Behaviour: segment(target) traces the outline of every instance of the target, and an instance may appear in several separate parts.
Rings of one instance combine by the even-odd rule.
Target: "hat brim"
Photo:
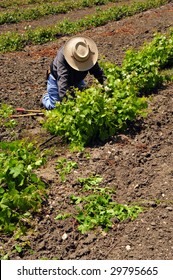
[[[90,69],[94,66],[98,59],[98,50],[96,45],[94,41],[90,38],[86,36],[74,36],[67,41],[64,46],[64,56],[68,64],[74,69],[80,71],[86,71]],[[75,59],[72,52],[74,46],[81,40],[85,40],[89,46],[90,50],[90,54],[87,60],[83,62],[81,62]]]

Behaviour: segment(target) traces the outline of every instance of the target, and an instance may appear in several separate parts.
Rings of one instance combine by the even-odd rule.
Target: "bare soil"
[[[27,235],[16,241],[8,236],[1,235],[0,245],[2,254],[9,254],[10,259],[40,259],[44,258],[51,259],[95,259],[99,260],[104,259],[152,259],[173,259],[173,151],[172,147],[173,139],[173,83],[168,83],[151,95],[149,107],[150,113],[146,119],[139,119],[123,133],[118,135],[103,145],[97,145],[86,148],[84,152],[76,153],[71,153],[59,138],[54,138],[42,147],[46,149],[52,149],[53,153],[50,157],[48,163],[38,173],[48,185],[49,196],[40,213],[35,215],[33,222],[34,229],[28,231]],[[53,42],[40,46],[27,46],[24,51],[0,55],[0,84],[1,102],[17,107],[23,107],[27,109],[39,109],[41,95],[45,92],[45,74],[47,67],[61,45],[66,41],[67,37],[62,37]],[[56,221],[55,218],[59,212],[72,212],[73,208],[69,203],[69,195],[74,194],[81,196],[81,189],[77,182],[77,178],[90,176],[92,174],[98,174],[103,177],[102,185],[113,187],[116,191],[115,200],[120,203],[136,203],[145,207],[145,211],[134,221],[130,220],[120,223],[115,220],[112,228],[106,233],[99,228],[86,234],[79,233],[77,225],[72,218],[62,221]],[[126,50],[132,47],[138,49],[145,42],[150,42],[156,32],[165,33],[173,24],[173,2],[157,9],[153,9],[121,20],[117,22],[110,22],[104,26],[91,29],[81,33],[92,37],[98,45],[100,55],[120,66]],[[51,136],[40,125],[40,117],[20,118],[12,136],[1,128],[0,140],[6,141],[26,137],[30,140],[37,140],[40,144]],[[59,157],[64,157],[77,162],[79,168],[67,176],[67,181],[62,184],[55,168],[56,162]],[[18,243],[23,245],[22,253],[17,253],[13,246]],[[79,15],[81,11],[70,12],[71,19]],[[45,21],[51,25],[51,17],[46,17]],[[86,153],[90,153],[90,159],[85,158]],[[81,14],[88,13],[86,8]],[[26,22],[22,22],[22,27],[26,26]]]

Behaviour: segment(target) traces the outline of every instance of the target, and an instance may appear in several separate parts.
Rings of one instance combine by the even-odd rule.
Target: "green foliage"
[[[133,120],[135,115],[141,112],[143,108],[146,108],[146,103],[144,98],[140,99],[136,97],[135,93],[129,91],[128,87],[121,89],[121,93],[118,89],[111,98],[104,91],[102,87],[96,86],[98,87],[91,87],[81,92],[76,90],[76,99],[64,101],[52,112],[45,112],[48,118],[44,125],[51,133],[65,137],[71,144],[71,148],[77,147],[81,148],[97,140],[106,141],[110,136],[114,135],[117,130],[123,127],[128,120]]]
[[[13,7],[18,7],[23,5],[27,5],[28,8],[30,6],[28,5],[37,4],[39,4],[39,6],[37,5],[37,9],[41,8],[44,6],[48,7],[50,6],[55,9],[54,12],[56,12],[57,6],[56,8],[55,4],[58,4],[59,8],[61,12],[64,12],[64,10],[61,11],[61,7],[62,9],[63,7],[70,10],[70,8],[74,6],[76,8],[86,7],[90,7],[94,5],[102,5],[111,2],[117,2],[117,0],[76,0],[74,4],[74,1],[72,0],[66,0],[68,1],[60,0],[1,0],[0,5],[0,7],[4,8]],[[33,10],[31,9],[25,9],[28,10]],[[49,5],[45,3],[50,3]],[[24,11],[23,9],[22,14]],[[53,6],[52,4],[53,2]]]
[[[161,72],[164,77],[165,80],[168,81],[173,81],[173,67],[168,68],[164,69],[161,71]]]
[[[83,190],[87,191],[90,190],[98,190],[98,187],[97,187],[102,181],[102,177],[101,177],[97,175],[98,176],[92,176],[88,178],[80,178],[78,179],[80,183],[83,187]]]
[[[16,124],[16,122],[12,119],[10,119],[10,115],[13,113],[13,109],[12,106],[5,104],[1,104],[0,107],[0,127],[3,128],[1,127],[9,128],[13,128]]]
[[[88,232],[86,231],[92,230],[99,226],[101,226],[105,231],[112,227],[112,219],[116,217],[119,222],[129,219],[134,220],[143,209],[138,206],[129,206],[121,204],[114,202],[110,194],[114,191],[110,190],[112,189],[99,187],[99,185],[102,180],[101,176],[95,176],[87,178],[80,178],[79,181],[83,187],[83,191],[89,191],[89,195],[79,196],[71,195],[70,200],[72,204],[77,205],[75,209],[76,214],[58,214],[55,220],[60,220],[65,219],[71,216],[73,216],[79,224],[78,229],[82,234]]]
[[[92,4],[97,5],[103,5],[109,2],[115,2],[115,1],[101,0],[83,0],[82,2],[84,7],[91,7]]]
[[[31,20],[38,19],[44,16],[52,14],[66,13],[70,11],[70,10],[79,9],[83,7],[88,7],[99,6],[104,5],[110,2],[117,2],[117,0],[87,0],[69,1],[45,0],[47,1],[39,0],[18,0],[13,1],[0,2],[0,7],[8,7],[12,6],[16,8],[13,10],[9,10],[4,12],[0,12],[0,25],[6,23],[15,23],[19,22],[23,20]],[[102,12],[102,18],[108,18],[109,16],[108,14],[112,15],[112,19],[114,20],[114,18],[119,19],[123,14],[130,15],[137,11],[142,11],[147,8],[153,6],[153,7],[164,3],[169,1],[157,0],[158,1],[152,0],[154,1],[148,1],[144,4],[136,3],[132,5],[130,9],[126,6],[124,6],[120,9],[110,9],[105,13]],[[35,4],[35,6],[30,7],[27,5],[27,8],[19,8],[22,4]]]
[[[157,34],[153,40],[150,44],[145,44],[141,51],[129,50],[126,53],[125,59],[124,59],[122,67],[122,72],[123,78],[127,79],[132,84],[138,87],[139,91],[144,90],[148,92],[155,88],[155,87],[160,86],[163,82],[164,78],[159,72],[160,69],[166,66],[172,65],[173,61],[173,32],[169,36]]]
[[[78,203],[80,203],[80,207],[77,207],[77,214],[75,217],[79,224],[78,229],[81,233],[84,233],[99,226],[103,227],[106,231],[107,230],[112,227],[112,223],[111,219],[115,218],[116,217],[119,221],[123,221],[129,219],[129,218],[133,220],[137,217],[140,212],[142,212],[142,208],[138,206],[129,206],[117,203],[112,201],[112,199],[110,195],[102,192],[102,194],[93,194],[86,196],[80,197],[82,198],[75,197],[75,201],[78,200]],[[71,197],[71,200],[74,201],[74,197]]]
[[[1,0],[0,5],[0,7],[5,8],[13,7],[17,7],[23,5],[24,5],[36,4],[41,3],[39,4],[47,2],[49,3],[62,1],[60,0]]]
[[[56,220],[64,220],[72,216],[71,215],[70,213],[66,213],[64,214],[58,214],[55,219]]]
[[[14,32],[8,32],[0,35],[0,52],[4,52],[11,51],[20,50],[28,44],[42,44],[49,41],[55,40],[57,37],[57,35],[74,34],[83,30],[90,28],[99,26],[105,24],[111,20],[118,20],[126,16],[133,15],[136,13],[155,7],[162,5],[170,1],[166,0],[147,0],[144,2],[137,2],[130,5],[116,6],[103,11],[99,9],[96,13],[85,17],[77,21],[69,21],[65,20],[61,22],[57,22],[56,26],[48,27],[41,27],[31,30],[26,29],[26,33]],[[49,8],[45,8],[45,4],[44,7],[39,7],[35,9],[29,10],[28,13],[31,13],[33,17],[38,17],[42,14],[50,13],[54,13],[53,8],[54,7],[50,7],[50,11],[48,13]],[[19,16],[15,15],[12,18],[10,15],[6,15],[9,21],[14,21],[16,17],[24,16],[25,13],[19,11]],[[62,7],[66,10],[65,6],[69,3],[62,3]],[[71,5],[77,5],[71,2],[70,6]],[[67,9],[68,10],[70,9],[68,5]],[[97,3],[100,1],[96,1]],[[43,8],[43,10],[39,10]],[[2,20],[3,23],[3,17]]]
[[[72,170],[73,169],[77,169],[78,167],[77,163],[73,161],[70,161],[65,158],[61,158],[57,160],[57,162],[56,169],[60,176],[62,182],[65,182],[66,180],[66,175],[70,173]]]
[[[33,171],[42,165],[45,161],[44,157],[42,158],[38,157],[38,150],[34,148],[32,143],[26,143],[22,141],[15,141],[10,143],[0,142],[0,223],[0,231],[13,232],[18,225],[22,231],[25,230],[24,223],[31,217],[32,211],[36,211],[40,207],[42,200],[46,193],[45,189],[45,185],[40,179]]]
[[[156,35],[151,44],[145,44],[140,51],[128,50],[121,68],[109,62],[102,62],[102,66],[107,77],[107,83],[105,87],[97,84],[83,91],[75,90],[75,98],[65,100],[52,111],[46,112],[47,119],[44,125],[52,134],[62,136],[70,143],[72,148],[77,147],[79,149],[96,141],[104,141],[121,129],[125,128],[128,121],[132,121],[139,115],[146,116],[147,100],[145,97],[139,97],[139,92],[149,92],[163,83],[165,77],[160,74],[159,70],[167,65],[172,64],[173,58],[173,32],[167,35]]]
[[[17,32],[12,32],[8,31],[8,32],[0,35],[0,52],[4,52],[20,50],[23,49],[24,46],[26,46],[26,42],[28,41],[27,36],[27,34],[20,34]]]
[[[64,1],[61,3],[60,1],[52,1],[48,0],[46,1],[33,1],[33,4],[36,4],[40,2],[40,4],[33,7],[21,8],[17,8],[14,10],[2,12],[0,12],[0,25],[4,24],[5,23],[15,23],[19,22],[23,20],[33,20],[38,19],[44,16],[52,14],[66,13],[70,11],[71,10],[78,9],[84,7],[91,7],[95,5],[101,5],[105,4],[109,2],[114,2],[116,1],[102,0],[92,0],[86,1],[82,0],[74,1]],[[17,3],[19,4],[17,5],[22,4],[21,1]],[[0,7],[1,5],[5,6],[5,2],[4,5],[0,3]],[[6,6],[10,6],[7,3],[6,4]],[[56,6],[55,2],[58,2]],[[45,2],[50,2],[48,3]]]
[[[43,4],[38,6],[38,5],[31,8],[22,9],[20,8],[13,10],[14,11],[2,12],[0,14],[0,25],[4,24],[5,23],[15,23],[19,22],[23,20],[33,20],[38,19],[44,16],[51,14],[65,13],[72,9],[73,9],[78,6],[75,3],[71,2],[72,3],[66,2],[62,3],[57,4],[59,5],[51,4]]]

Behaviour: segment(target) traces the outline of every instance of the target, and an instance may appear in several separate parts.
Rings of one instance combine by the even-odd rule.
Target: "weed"
[[[1,128],[3,127],[8,128],[12,128],[16,126],[16,121],[12,119],[10,119],[10,115],[13,113],[13,109],[12,106],[5,104],[1,104],[0,109],[0,124]]]
[[[83,191],[89,191],[89,195],[80,196],[70,195],[70,202],[76,206],[74,211],[77,214],[58,214],[55,219],[60,220],[65,219],[71,216],[79,223],[78,229],[82,234],[88,232],[86,231],[92,230],[100,226],[106,231],[111,228],[113,224],[112,219],[116,217],[120,222],[130,218],[132,220],[137,218],[138,214],[144,210],[139,206],[131,206],[115,203],[110,195],[113,191],[111,189],[98,187],[99,183],[103,180],[99,175],[95,177],[83,178],[79,179],[79,181],[83,187]]]
[[[69,161],[65,158],[61,158],[57,160],[57,162],[56,169],[60,176],[62,182],[65,182],[66,180],[66,175],[70,173],[72,170],[73,169],[77,169],[78,167],[77,163],[73,161]]]

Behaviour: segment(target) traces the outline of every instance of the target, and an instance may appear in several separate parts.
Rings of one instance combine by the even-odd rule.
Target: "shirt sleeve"
[[[99,65],[97,61],[96,64],[89,70],[90,74],[91,74],[98,80],[100,84],[103,84],[106,79],[106,77],[103,70]]]
[[[67,63],[64,57],[63,53],[63,49],[60,49],[58,53],[56,58],[55,59],[54,63],[56,67],[57,75],[57,83],[59,92],[59,96],[61,100],[65,97],[67,89],[68,89],[68,83],[69,73]]]

